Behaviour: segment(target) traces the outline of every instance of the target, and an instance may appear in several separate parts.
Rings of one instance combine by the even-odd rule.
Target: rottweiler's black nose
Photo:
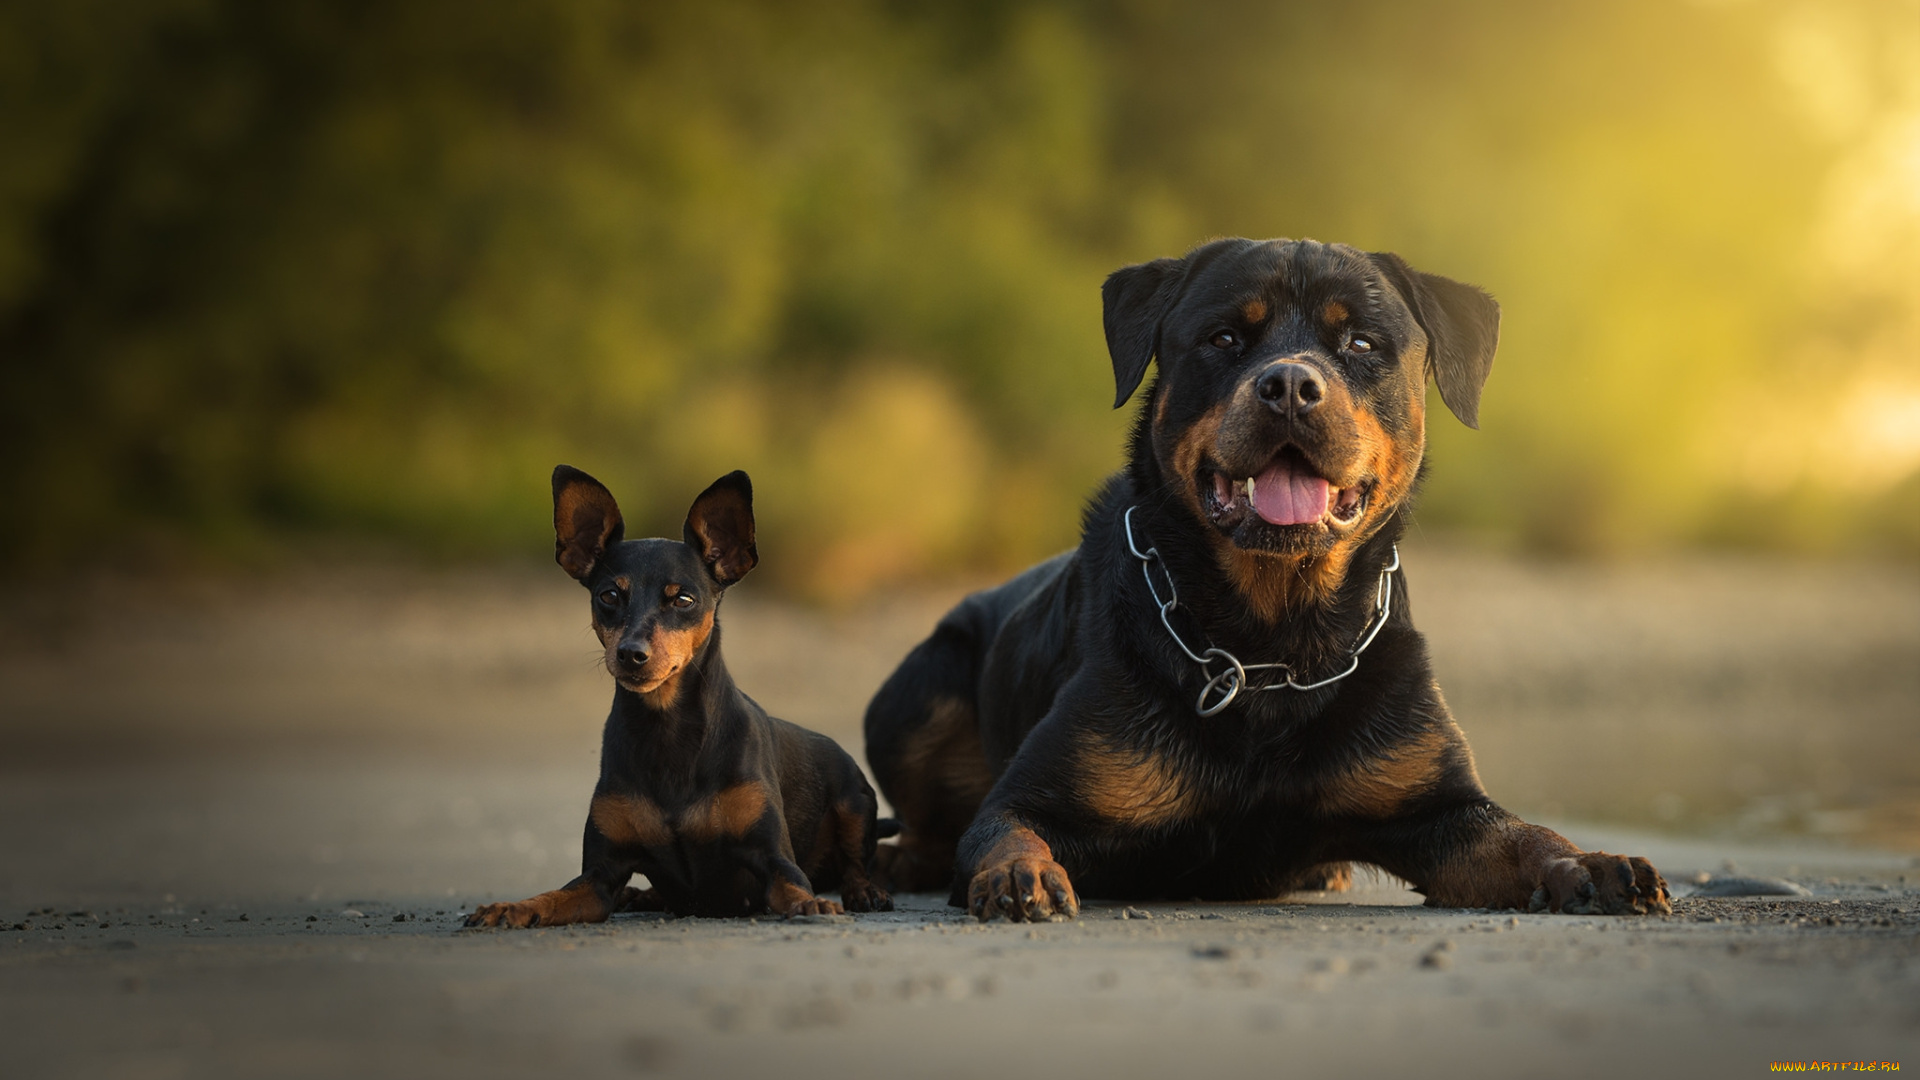
[[[643,641],[629,641],[621,644],[616,651],[617,659],[623,664],[637,667],[645,664],[651,654],[647,643]]]
[[[1326,389],[1324,381],[1318,372],[1309,365],[1291,362],[1279,362],[1270,366],[1259,376],[1255,388],[1261,399],[1277,412],[1290,416],[1303,416],[1313,410],[1324,397]]]

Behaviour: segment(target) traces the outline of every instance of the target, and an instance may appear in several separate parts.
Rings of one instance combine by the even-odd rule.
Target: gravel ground
[[[0,1015],[0,1076],[138,1077],[608,1075],[972,1076],[1010,1070],[1115,1077],[1218,1071],[1349,1076],[1596,1076],[1652,1069],[1691,1075],[1754,1075],[1774,1061],[1920,1062],[1920,664],[1920,580],[1910,570],[1718,561],[1599,568],[1516,563],[1410,545],[1414,607],[1494,795],[1589,846],[1648,854],[1683,894],[1672,917],[1636,920],[1426,910],[1395,881],[1364,877],[1354,891],[1257,905],[1092,905],[1076,923],[975,926],[934,896],[905,897],[896,913],[781,922],[621,916],[602,926],[520,931],[460,931],[460,912],[558,885],[573,873],[607,689],[571,583],[520,570],[423,573],[357,568],[263,581],[90,582],[0,594]],[[948,589],[839,613],[804,612],[743,592],[725,614],[728,658],[742,684],[775,711],[857,745],[864,698],[956,593]],[[1792,895],[1709,896],[1768,885],[1790,880]]]
[[[1091,905],[1077,922],[1035,926],[977,925],[931,896],[907,897],[895,913],[777,921],[619,916],[605,925],[515,932],[458,930],[462,905],[450,899],[358,898],[345,903],[269,901],[42,909],[0,936],[0,1010],[10,1019],[0,1067],[8,1076],[182,1076],[616,1075],[971,1076],[1006,1063],[1074,1076],[1160,1076],[1191,1070],[1354,1076],[1598,1076],[1649,1065],[1686,1075],[1754,1075],[1774,1060],[1915,1061],[1920,1039],[1920,895],[1866,873],[1799,897],[1679,900],[1673,917],[1633,920],[1423,909],[1379,884],[1352,896],[1263,905]]]

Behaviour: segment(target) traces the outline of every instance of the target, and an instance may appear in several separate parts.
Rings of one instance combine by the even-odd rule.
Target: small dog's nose
[[[1326,387],[1323,379],[1315,369],[1305,364],[1292,362],[1280,362],[1271,366],[1260,375],[1256,384],[1256,392],[1269,406],[1285,415],[1302,416],[1312,411],[1325,396]]]
[[[620,645],[616,651],[617,658],[623,665],[639,666],[644,665],[650,657],[650,650],[646,642],[628,642]]]

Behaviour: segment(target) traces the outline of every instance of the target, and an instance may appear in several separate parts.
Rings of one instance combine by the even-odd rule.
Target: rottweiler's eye
[[[683,610],[693,607],[696,601],[694,597],[686,593],[682,592],[677,594],[669,601],[672,606],[677,609]]]
[[[621,602],[622,598],[621,594],[618,590],[612,589],[605,589],[597,595],[600,602],[610,607],[618,606]]]
[[[1372,351],[1375,346],[1373,339],[1366,335],[1355,335],[1349,338],[1347,345],[1348,350],[1357,353],[1364,353]]]
[[[1225,330],[1217,332],[1209,341],[1215,347],[1221,349],[1231,349],[1238,344],[1238,337],[1231,332]]]

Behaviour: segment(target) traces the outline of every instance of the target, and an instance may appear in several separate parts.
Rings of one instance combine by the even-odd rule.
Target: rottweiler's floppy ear
[[[717,480],[698,496],[691,507],[683,529],[684,541],[700,554],[710,573],[721,586],[729,586],[744,577],[757,564],[751,483],[746,472],[737,470]]]
[[[612,494],[594,478],[575,468],[562,464],[555,467],[552,477],[556,539],[556,561],[573,579],[583,580],[608,547],[620,542],[624,532],[623,519]]]
[[[1499,335],[1499,305],[1489,294],[1477,288],[1447,278],[1415,271],[1395,254],[1374,252],[1370,257],[1401,293],[1429,338],[1428,365],[1446,405],[1467,427],[1476,428],[1480,395],[1492,365]]]
[[[1122,407],[1137,388],[1158,350],[1160,325],[1179,294],[1186,267],[1186,259],[1162,258],[1113,271],[1102,286],[1104,331],[1113,365],[1116,388],[1115,408]]]

